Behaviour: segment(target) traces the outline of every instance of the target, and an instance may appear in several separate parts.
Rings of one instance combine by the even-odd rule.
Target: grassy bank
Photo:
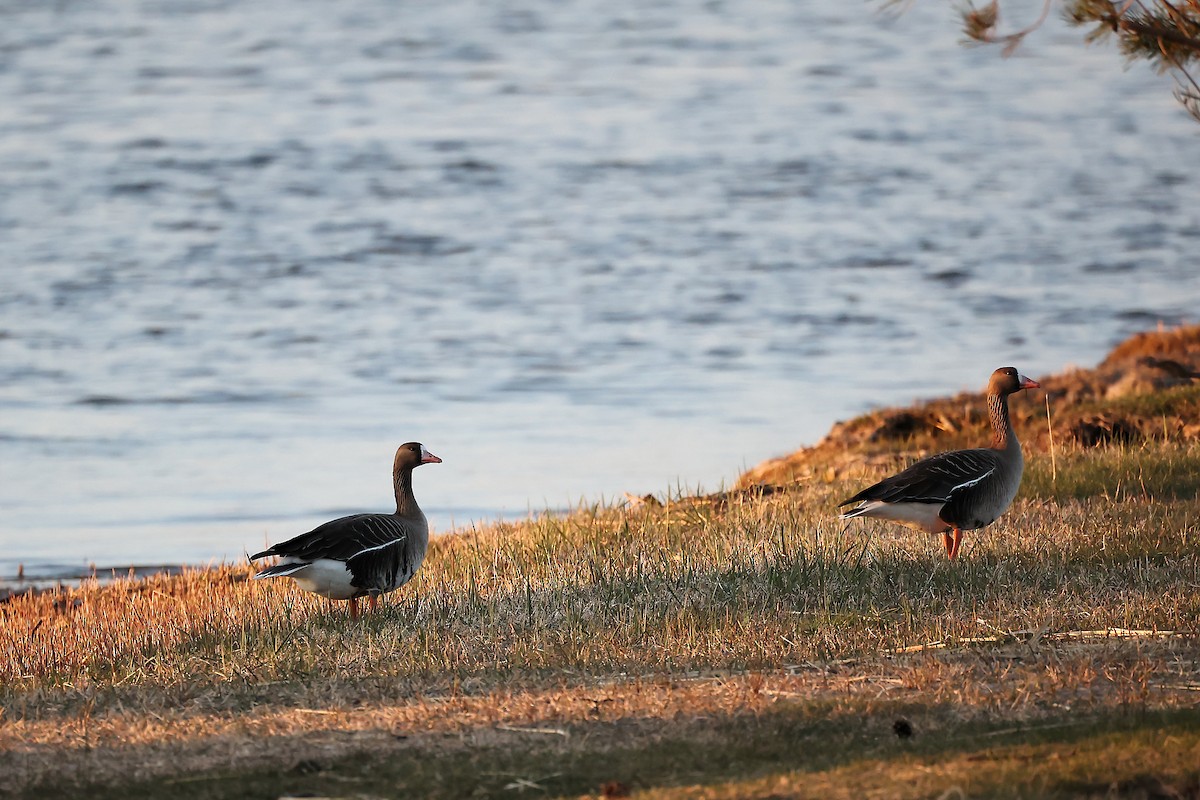
[[[291,681],[395,678],[401,682],[471,680],[487,684],[573,672],[589,675],[763,669],[782,664],[864,656],[933,640],[972,638],[988,631],[1089,628],[1187,629],[1199,616],[1195,499],[1177,499],[1147,479],[1200,461],[1197,447],[1163,447],[1063,460],[1052,480],[1044,463],[1031,464],[1029,490],[998,525],[969,535],[965,560],[949,564],[932,538],[881,523],[843,525],[831,513],[851,484],[813,485],[761,498],[749,496],[715,502],[688,499],[635,511],[595,508],[436,539],[420,577],[376,615],[358,624],[287,582],[248,582],[249,568],[235,567],[26,598],[7,604],[0,653],[5,709],[26,692],[118,699],[126,689],[161,693],[167,703],[202,686],[246,688]]]
[[[1200,791],[1200,548],[1196,548],[1200,449],[1182,421],[1162,436],[1092,447],[1060,439],[1053,449],[1033,446],[1021,497],[998,524],[968,535],[959,562],[947,562],[939,540],[882,523],[841,524],[832,515],[837,502],[918,451],[942,448],[944,435],[919,431],[852,445],[853,458],[797,460],[789,478],[772,487],[538,517],[438,538],[415,581],[359,622],[285,582],[255,582],[244,565],[15,598],[0,608],[0,796],[177,797],[381,796],[898,797],[1191,797]],[[1187,386],[1150,401],[1162,419],[1184,415],[1196,392]],[[968,425],[950,419],[945,426],[969,437]]]
[[[837,796],[836,787],[877,788],[890,796],[936,796],[955,785],[982,795],[1083,794],[1113,784],[1144,792],[1147,779],[1182,785],[1198,777],[1170,753],[1199,746],[1196,736],[1163,732],[1198,727],[1200,576],[1196,499],[1167,480],[1200,457],[1195,445],[1159,444],[1058,456],[1053,477],[1047,458],[1034,458],[1026,493],[1000,523],[971,536],[958,563],[948,563],[933,538],[880,524],[842,526],[830,511],[859,481],[810,482],[762,497],[748,493],[623,509],[590,508],[438,539],[420,576],[373,616],[357,623],[285,582],[250,582],[242,566],[16,599],[0,610],[0,766],[7,794],[79,791],[153,794],[165,779],[177,796],[230,796],[249,788],[263,797],[310,787],[342,797],[357,794],[436,796],[596,793],[609,780],[651,796]],[[891,728],[902,717],[917,733],[902,739]]]

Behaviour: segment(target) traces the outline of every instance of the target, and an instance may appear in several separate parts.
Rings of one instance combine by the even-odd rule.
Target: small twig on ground
[[[979,734],[979,738],[995,737],[1015,733],[1020,733],[1035,730],[1044,730],[1092,724],[1089,720],[1070,720],[1072,721],[1045,724],[1021,726],[1002,729]]]
[[[538,734],[549,735],[558,735],[567,738],[571,737],[569,731],[561,728],[536,728],[520,727],[505,725],[498,725],[495,727],[499,730],[518,733]]]

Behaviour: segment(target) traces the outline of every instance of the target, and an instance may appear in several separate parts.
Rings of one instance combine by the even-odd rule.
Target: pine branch
[[[1114,34],[1118,37],[1120,49],[1127,58],[1149,60],[1160,72],[1173,71],[1181,85],[1176,91],[1176,96],[1189,112],[1200,121],[1200,86],[1188,71],[1189,66],[1200,59],[1200,0],[1121,0],[1120,5],[1110,0],[1073,0],[1065,17],[1076,26],[1095,25],[1085,38],[1089,43]],[[1026,28],[1007,34],[997,34],[1001,12],[999,0],[992,0],[978,9],[969,3],[961,12],[965,34],[971,41],[1002,45],[1002,54],[1009,57],[1025,37],[1043,24],[1054,0],[1045,0],[1040,17]]]
[[[1127,2],[1120,8],[1107,0],[1077,0],[1067,15],[1068,21],[1076,25],[1093,24],[1097,26],[1088,37],[1089,42],[1113,32],[1120,37],[1123,51],[1130,57],[1140,57],[1165,63],[1159,69],[1182,68],[1187,62],[1200,57],[1200,2],[1190,2],[1181,10],[1166,0],[1157,0],[1163,11],[1152,11],[1139,2]]]

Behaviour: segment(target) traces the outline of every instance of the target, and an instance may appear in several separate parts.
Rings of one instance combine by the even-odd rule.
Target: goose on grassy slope
[[[986,401],[993,432],[991,447],[946,452],[919,461],[897,474],[867,488],[840,504],[839,508],[858,502],[856,507],[840,515],[841,519],[868,517],[890,520],[931,533],[942,533],[947,554],[951,560],[957,557],[963,531],[982,528],[992,523],[1007,509],[1018,491],[1023,470],[1023,458],[1020,444],[1011,425],[1007,396],[1024,389],[1040,387],[1038,383],[1022,375],[1012,366],[994,371],[988,383]]]
[[[395,590],[411,579],[423,561],[428,546],[429,532],[427,520],[418,505],[412,489],[412,471],[422,464],[442,462],[420,443],[411,442],[400,445],[395,456],[393,473],[396,503],[395,514],[357,514],[326,522],[309,532],[273,546],[250,557],[252,561],[272,556],[281,556],[279,562],[258,572],[253,578],[292,577],[301,588],[333,600],[349,600],[351,618],[358,615],[357,598],[367,595],[374,610],[379,595]]]

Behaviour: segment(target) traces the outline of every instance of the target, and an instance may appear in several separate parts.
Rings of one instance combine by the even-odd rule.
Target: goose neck
[[[421,513],[415,497],[412,486],[412,469],[397,469],[394,474],[395,497],[397,506],[396,514],[402,516],[412,516]]]
[[[1009,450],[1020,446],[1011,424],[1010,414],[1007,396],[1002,394],[992,394],[987,397],[988,413],[992,428],[992,448],[999,450]]]

